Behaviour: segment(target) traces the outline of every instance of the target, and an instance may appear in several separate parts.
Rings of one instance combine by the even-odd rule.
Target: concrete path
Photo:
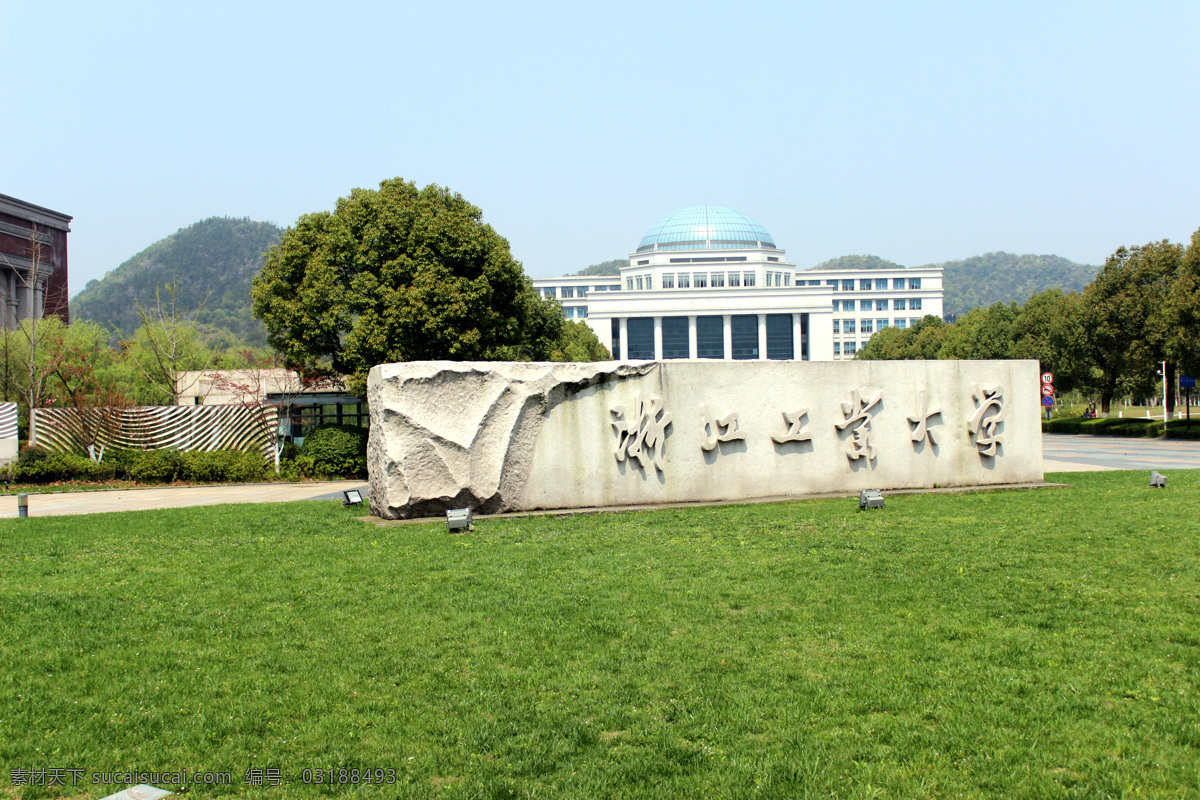
[[[1057,434],[1043,434],[1043,453],[1044,471],[1050,472],[1108,470],[1145,470],[1200,469],[1200,441],[1145,439],[1139,438],[1078,436]]]
[[[285,483],[217,486],[173,487],[43,494],[28,494],[30,516],[49,516],[184,507],[236,503],[285,502],[307,500],[341,500],[343,490],[360,489],[365,500],[368,494],[366,485],[361,481]],[[0,496],[0,518],[18,517],[17,500],[15,495]]]

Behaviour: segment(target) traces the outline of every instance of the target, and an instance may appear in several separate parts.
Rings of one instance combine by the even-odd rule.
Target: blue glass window
[[[767,359],[784,360],[794,359],[794,342],[792,318],[792,314],[767,314],[766,319],[767,351]]]
[[[911,298],[909,302],[909,306],[910,310],[918,310],[922,309],[922,298]]]
[[[654,328],[653,319],[648,317],[641,318],[629,318],[627,322],[628,352],[628,359],[651,360],[655,359],[654,348]]]
[[[759,358],[758,341],[758,322],[757,315],[732,315],[731,320],[731,336],[732,358],[739,360],[755,359]]]
[[[893,278],[893,290],[903,290],[905,287],[905,278]]]
[[[921,289],[921,278],[908,278],[908,288],[911,290],[917,290]]]
[[[725,359],[723,321],[722,316],[697,316],[697,358]]]
[[[612,349],[611,354],[614,359],[621,359],[621,345],[619,320],[615,318],[611,320],[611,333]]]
[[[872,289],[872,279],[860,279],[860,290],[866,290],[868,291]]]
[[[875,289],[880,291],[887,290],[888,286],[888,279],[884,278],[876,278],[874,282],[875,286]]]
[[[689,354],[688,333],[688,318],[681,316],[663,317],[662,326],[663,359],[675,359],[688,358]]]

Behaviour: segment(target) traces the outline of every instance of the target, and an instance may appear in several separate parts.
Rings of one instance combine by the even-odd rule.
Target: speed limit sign
[[[1042,373],[1041,380],[1043,384],[1052,384],[1053,380],[1053,374],[1050,372]]]

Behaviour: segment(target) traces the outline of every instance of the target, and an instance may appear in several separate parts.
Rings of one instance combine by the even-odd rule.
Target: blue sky
[[[70,262],[72,293],[158,239],[207,216],[242,216],[289,225],[304,213],[330,208],[353,188],[396,176],[450,187],[480,207],[532,276],[558,275],[628,253],[654,221],[680,208],[704,203],[730,206],[760,221],[801,268],[844,254],[871,253],[911,266],[997,251],[1055,254],[1097,264],[1118,247],[1166,238],[1184,242],[1200,224],[1200,52],[1200,3],[1006,2],[605,2],[267,3],[253,2],[0,2],[0,192],[73,215]]]

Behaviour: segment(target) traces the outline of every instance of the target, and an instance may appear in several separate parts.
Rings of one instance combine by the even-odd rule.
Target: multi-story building
[[[585,320],[616,359],[786,359],[824,361],[851,359],[875,332],[889,326],[908,327],[926,315],[942,316],[942,268],[902,268],[867,270],[798,270],[761,224],[729,208],[699,205],[673,213],[650,228],[618,276],[571,276],[533,280],[536,289],[560,302],[567,318]]]
[[[13,329],[20,320],[56,315],[65,322],[69,322],[68,289],[67,239],[71,216],[0,194],[0,324],[7,329]]]

